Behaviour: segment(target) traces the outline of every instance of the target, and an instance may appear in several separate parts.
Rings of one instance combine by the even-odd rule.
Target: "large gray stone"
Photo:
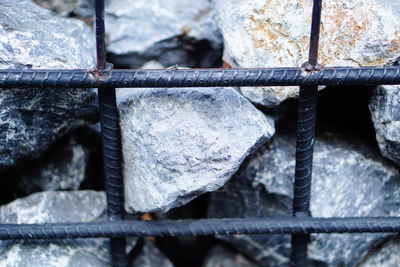
[[[232,88],[182,88],[178,89],[119,89],[118,94],[123,153],[124,157],[125,207],[128,212],[165,211],[184,204],[203,193],[216,190],[224,184],[236,171],[241,163],[248,154],[261,143],[271,137],[274,132],[273,121],[266,117],[249,102]]]
[[[376,136],[382,155],[394,161],[395,163],[400,164],[400,91],[400,86],[395,85],[391,86],[379,86],[374,89],[369,106],[371,112],[371,116],[376,132]]]
[[[47,69],[54,68],[59,69],[90,68],[94,66],[94,56],[95,50],[93,33],[83,22],[59,17],[29,1],[0,0],[0,69],[30,69],[28,68]],[[79,89],[32,88],[30,89],[12,89],[0,90],[0,169],[5,167],[14,165],[22,160],[38,157],[60,137],[64,135],[72,128],[83,123],[87,120],[94,120],[97,109],[88,103],[96,97],[91,91]]]
[[[400,177],[399,172],[370,149],[365,144],[352,139],[342,138],[335,135],[327,135],[316,139],[313,169],[313,178],[311,200],[311,212],[313,217],[351,217],[374,216],[400,216]],[[209,217],[266,217],[291,216],[295,151],[295,136],[279,135],[274,137],[273,141],[255,154],[230,182],[219,191],[213,193],[209,213]],[[314,234],[309,247],[309,255],[313,265],[332,266],[353,266],[370,252],[378,248],[378,244],[385,240],[388,234],[339,234],[321,235]],[[239,235],[231,237],[220,237],[232,243],[238,249],[264,266],[280,266],[288,264],[290,251],[290,235]]]
[[[218,23],[224,38],[224,61],[234,67],[300,67],[308,58],[309,40],[311,20],[312,0],[252,0],[248,1],[234,0],[216,0],[216,8],[218,16]],[[319,53],[319,63],[328,66],[361,66],[384,65],[389,63],[396,59],[400,53],[400,34],[398,30],[400,26],[400,9],[396,8],[396,1],[370,0],[340,0],[338,1],[323,1],[322,14],[321,35]],[[269,107],[275,106],[284,100],[298,95],[298,87],[266,87],[256,88],[242,87],[241,92],[253,102]]]
[[[157,60],[166,67],[177,64],[192,67],[200,67],[211,66],[221,54],[222,40],[214,19],[214,5],[208,0],[138,0],[134,1],[128,0],[110,0],[107,5],[105,14],[106,30],[109,42],[107,50],[113,54],[121,57],[112,58],[120,65],[126,65],[130,67],[139,67],[149,60]],[[208,60],[201,60],[200,56]]]
[[[104,218],[106,214],[106,200],[104,192],[86,191],[77,191],[73,192],[47,192],[34,194],[22,199],[19,199],[7,205],[0,207],[0,223],[46,223],[69,222],[83,222],[96,221]],[[14,266],[22,267],[51,266],[57,267],[88,266],[110,266],[110,257],[107,239],[81,239],[52,241],[36,240],[26,240],[17,242],[13,241],[0,241],[0,265],[9,267]]]

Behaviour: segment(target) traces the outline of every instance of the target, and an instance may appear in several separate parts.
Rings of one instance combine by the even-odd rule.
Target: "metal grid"
[[[339,67],[322,68],[317,63],[319,32],[321,16],[321,0],[313,0],[313,4],[309,59],[302,67],[296,68],[218,69],[195,69],[185,70],[177,69],[155,70],[112,70],[106,63],[104,16],[104,0],[96,0],[96,20],[97,66],[91,70],[0,70],[0,88],[56,87],[61,88],[98,88],[103,147],[104,167],[109,220],[104,222],[37,224],[6,224],[0,225],[0,240],[13,239],[91,238],[110,237],[112,260],[114,266],[128,266],[125,250],[125,237],[133,236],[231,235],[236,234],[292,234],[291,266],[307,266],[307,245],[310,233],[353,233],[376,232],[400,232],[400,218],[312,218],[309,211],[316,109],[318,85],[365,85],[400,84],[400,67],[363,67],[359,68]],[[285,218],[229,219],[215,219],[168,221],[132,221],[124,220],[123,197],[122,156],[115,91],[115,87],[205,87],[228,86],[276,86],[300,86],[298,109],[295,178],[294,187],[293,217]]]

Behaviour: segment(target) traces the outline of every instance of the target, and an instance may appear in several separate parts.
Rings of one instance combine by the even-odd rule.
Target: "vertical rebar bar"
[[[110,221],[124,220],[124,207],[122,165],[122,157],[120,131],[119,125],[118,112],[116,104],[116,95],[115,88],[98,88],[100,116],[101,122],[102,142],[104,165],[104,169],[108,210],[108,217]],[[97,59],[96,71],[101,75],[106,68],[105,30],[104,15],[104,0],[96,0],[95,4],[96,18],[96,37]],[[123,267],[128,265],[126,254],[126,240],[123,238],[110,238],[111,253],[113,266]]]
[[[293,217],[306,217],[310,216],[310,202],[314,140],[315,134],[316,105],[317,101],[318,86],[301,86],[300,91],[298,105],[297,131],[296,154],[295,179],[294,184]],[[313,3],[311,32],[310,39],[309,58],[305,67],[307,71],[315,71],[317,67],[318,49],[320,27],[322,3],[322,0],[314,0]],[[307,251],[309,238],[309,234],[297,234],[292,236],[291,266],[307,266]]]

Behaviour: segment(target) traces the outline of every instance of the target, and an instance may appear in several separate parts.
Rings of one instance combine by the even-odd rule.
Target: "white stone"
[[[136,212],[165,211],[184,204],[203,193],[213,191],[222,186],[236,171],[246,156],[260,143],[271,137],[274,132],[273,121],[266,117],[249,102],[232,88],[184,88],[178,89],[122,89],[118,90],[119,98],[120,123],[122,131],[122,142],[124,161],[125,207],[128,212]],[[130,90],[130,95],[124,90]]]

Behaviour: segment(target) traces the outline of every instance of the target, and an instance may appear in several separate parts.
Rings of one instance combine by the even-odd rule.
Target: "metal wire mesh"
[[[292,234],[292,243],[291,266],[305,266],[307,262],[307,245],[310,233],[353,233],[376,232],[400,232],[400,218],[311,218],[309,212],[317,96],[317,85],[350,85],[361,84],[368,85],[391,84],[400,84],[400,67],[364,67],[360,68],[338,67],[321,68],[317,62],[319,33],[322,0],[314,0],[312,18],[309,59],[303,67],[242,69],[189,69],[143,70],[114,70],[107,68],[105,44],[104,13],[104,0],[96,0],[96,20],[97,66],[91,70],[0,70],[0,88],[54,87],[59,88],[98,88],[102,130],[104,167],[109,220],[105,222],[77,223],[65,223],[38,225],[0,225],[0,239],[37,239],[110,237],[113,266],[127,266],[127,258],[125,254],[125,237],[132,236],[222,235],[245,234]],[[115,96],[115,87],[206,87],[229,86],[301,86],[299,99],[293,210],[293,218],[223,219],[189,220],[177,221],[132,221],[124,220],[123,198],[122,159],[119,124]]]

